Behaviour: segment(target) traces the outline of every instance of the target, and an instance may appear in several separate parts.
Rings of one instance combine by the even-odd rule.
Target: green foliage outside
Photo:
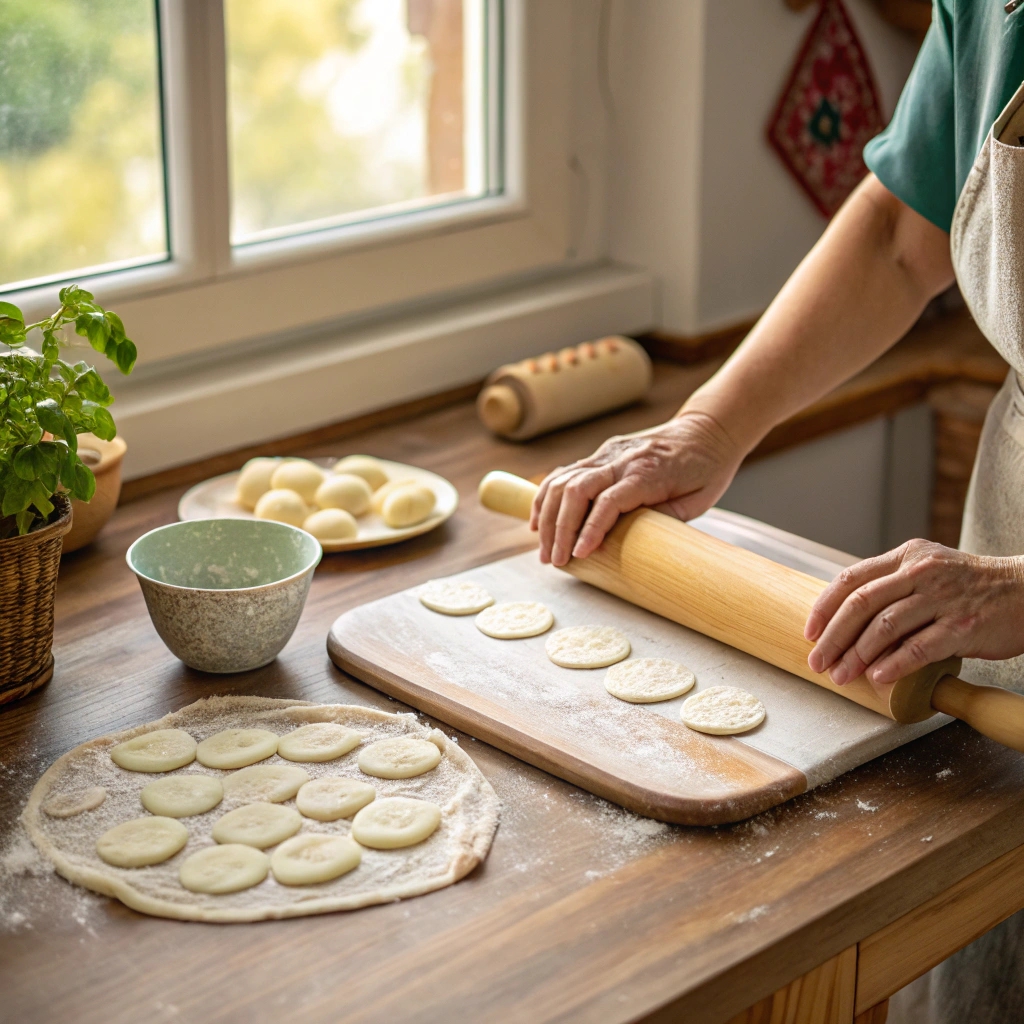
[[[124,374],[130,373],[136,361],[136,349],[117,314],[99,307],[90,293],[73,284],[60,290],[60,309],[45,320],[26,325],[20,308],[0,300],[0,343],[7,351],[0,351],[0,538],[26,533],[45,522],[55,509],[51,499],[60,491],[85,502],[92,499],[96,479],[77,454],[77,434],[87,432],[109,441],[116,435],[115,423],[107,408],[114,399],[95,369],[82,360],[72,365],[59,358],[64,327],[70,325]],[[42,337],[39,353],[26,345],[27,335],[37,329]]]

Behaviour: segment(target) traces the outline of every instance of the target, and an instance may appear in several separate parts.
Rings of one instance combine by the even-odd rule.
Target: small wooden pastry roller
[[[839,687],[824,673],[814,673],[806,662],[813,645],[802,634],[811,607],[827,583],[706,534],[654,509],[639,509],[620,518],[599,549],[585,559],[571,559],[564,569],[575,577],[641,607],[732,646],[904,724],[922,721],[939,712],[958,718],[992,740],[1024,752],[1024,696],[998,687],[977,685],[957,678],[961,660],[954,658],[928,666],[889,685],[876,686],[863,676]],[[505,472],[490,472],[480,481],[480,502],[491,509],[527,520],[537,486]]]
[[[649,390],[652,377],[651,362],[643,348],[631,338],[614,336],[500,367],[486,381],[477,401],[478,414],[485,425],[495,433],[513,440],[525,440],[566,425],[584,420],[638,400]]]

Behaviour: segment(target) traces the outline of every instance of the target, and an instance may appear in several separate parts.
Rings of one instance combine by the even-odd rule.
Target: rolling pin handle
[[[995,686],[973,684],[951,675],[945,675],[937,683],[932,694],[931,705],[936,710],[960,719],[977,731],[1003,745],[1024,753],[1024,695]]]
[[[533,500],[538,490],[537,486],[529,481],[509,473],[501,471],[493,471],[486,474],[481,481],[478,491],[480,502],[489,509],[525,520],[529,519]]]

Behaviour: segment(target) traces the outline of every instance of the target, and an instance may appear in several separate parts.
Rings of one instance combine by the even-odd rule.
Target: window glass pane
[[[240,244],[484,196],[492,192],[487,157],[485,0],[226,0],[232,200],[232,243]]]
[[[154,0],[0,0],[0,287],[33,278],[61,277],[110,264],[133,264],[166,258],[168,250],[161,134],[157,26]]]

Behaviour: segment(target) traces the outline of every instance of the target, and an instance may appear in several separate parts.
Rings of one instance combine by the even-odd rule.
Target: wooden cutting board
[[[454,577],[482,584],[498,601],[535,600],[547,604],[555,614],[555,628],[585,624],[614,624],[630,637],[634,657],[665,657],[684,662],[698,677],[695,692],[717,684],[736,685],[755,693],[767,707],[765,723],[741,737],[711,737],[691,731],[678,720],[683,697],[655,704],[633,705],[614,698],[603,688],[606,669],[570,670],[553,665],[544,652],[545,635],[516,641],[493,640],[476,629],[473,616],[450,617],[427,610],[417,599],[419,586],[350,610],[336,620],[328,637],[328,652],[337,666],[376,688],[509,753],[640,814],[675,823],[705,825],[737,821],[772,807],[950,721],[941,714],[916,725],[899,725],[874,712],[721,643],[611,596],[538,561],[535,551],[475,568]],[[785,534],[741,517],[724,518],[728,538],[765,553],[822,576],[842,566],[785,545]],[[722,534],[722,517],[711,519],[708,531]]]

